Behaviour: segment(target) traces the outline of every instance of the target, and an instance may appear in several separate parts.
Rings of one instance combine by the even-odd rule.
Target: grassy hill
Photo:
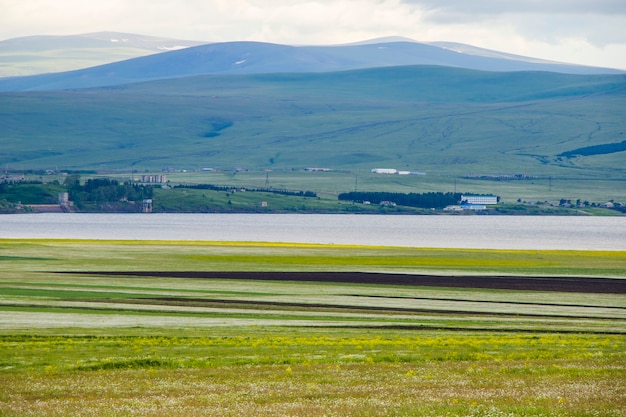
[[[343,170],[381,167],[453,174],[524,174],[532,176],[582,176],[596,178],[625,178],[624,152],[566,156],[568,151],[625,141],[626,121],[622,115],[626,104],[626,75],[599,75],[587,76],[537,72],[494,73],[441,67],[413,66],[312,74],[218,75],[191,77],[106,88],[50,92],[0,93],[0,165],[17,169],[85,169],[156,170],[168,166],[191,170],[205,167],[288,170],[315,166]]]

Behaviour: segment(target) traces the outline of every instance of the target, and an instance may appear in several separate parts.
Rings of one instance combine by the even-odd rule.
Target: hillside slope
[[[431,172],[547,175],[583,173],[602,177],[625,176],[624,152],[566,157],[568,151],[624,141],[626,122],[622,114],[626,104],[626,75],[586,76],[536,72],[486,72],[430,66],[410,66],[327,73],[299,74],[209,75],[104,88],[69,91],[0,93],[0,164],[5,167],[83,169],[159,169],[166,166],[189,169],[203,168],[296,169],[312,166],[346,169],[385,167]]]
[[[0,91],[58,90],[119,85],[152,80],[176,78],[194,75],[336,72],[345,70],[415,65],[432,65],[488,71],[543,71],[578,74],[617,74],[621,71],[534,60],[506,54],[476,52],[477,48],[471,49],[469,53],[459,52],[448,47],[405,41],[383,42],[335,46],[293,46],[256,42],[233,42],[209,44],[122,61],[85,69],[61,73],[0,79]]]

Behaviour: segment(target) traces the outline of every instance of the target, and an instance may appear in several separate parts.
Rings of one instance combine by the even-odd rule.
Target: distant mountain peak
[[[361,41],[344,44],[339,45],[341,46],[362,45],[380,44],[402,42],[421,43],[413,39],[407,37],[397,36],[388,36],[386,37],[382,37]]]

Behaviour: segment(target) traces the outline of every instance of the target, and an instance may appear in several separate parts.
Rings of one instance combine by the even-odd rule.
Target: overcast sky
[[[219,41],[251,40],[290,44],[338,44],[388,36],[404,36],[420,41],[451,41],[523,55],[566,62],[626,69],[626,0],[211,0],[0,0],[0,40],[28,35],[65,35],[103,31],[113,31],[214,42]]]

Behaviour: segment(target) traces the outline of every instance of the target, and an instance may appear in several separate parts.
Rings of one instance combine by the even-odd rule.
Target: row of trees
[[[339,200],[359,202],[369,202],[373,204],[379,204],[384,201],[394,202],[398,205],[421,208],[432,208],[441,209],[451,205],[458,204],[461,197],[461,193],[445,193],[439,192],[417,193],[412,193],[406,194],[402,193],[382,192],[358,192],[353,192],[343,193],[338,196]]]
[[[82,184],[78,175],[70,175],[65,180],[64,185],[67,189],[70,199],[76,206],[80,208],[86,205],[125,201],[140,201],[153,197],[153,187],[146,185],[141,185],[128,182],[120,183],[116,180],[105,178],[88,179]]]
[[[596,145],[580,148],[558,154],[557,156],[570,158],[578,156],[586,156],[608,154],[613,153],[622,152],[626,151],[626,140],[618,143],[613,143]]]

